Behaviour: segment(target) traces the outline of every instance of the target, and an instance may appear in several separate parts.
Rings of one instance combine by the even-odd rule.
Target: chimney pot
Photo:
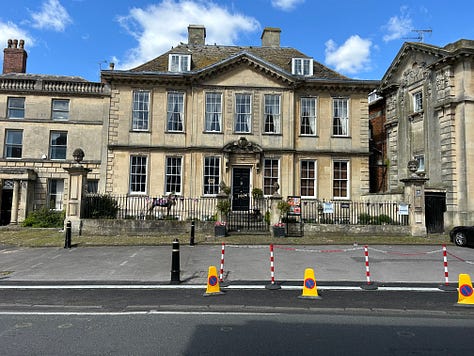
[[[24,40],[19,41],[20,45],[18,49],[18,40],[16,39],[13,40],[9,39],[7,43],[7,48],[4,49],[3,74],[12,73],[26,73],[27,53],[24,48]]]

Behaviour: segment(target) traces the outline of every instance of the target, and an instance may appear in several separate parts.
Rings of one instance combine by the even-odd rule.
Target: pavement
[[[367,261],[364,246],[352,245],[316,246],[284,245],[274,244],[273,249],[273,281],[277,284],[299,285],[303,280],[305,268],[313,268],[318,285],[354,285],[367,283],[367,273],[371,282],[382,284],[396,284],[421,286],[446,284],[446,275],[443,249],[441,245],[376,245],[367,247]],[[31,248],[13,247],[0,248],[0,287],[9,285],[42,284],[128,284],[132,285],[143,284],[171,285],[172,246],[100,247],[73,247],[69,249],[60,247]],[[224,256],[222,280],[231,285],[263,285],[272,282],[271,256],[270,245],[225,245],[224,253],[221,245],[190,245],[182,243],[179,247],[179,272],[174,271],[174,281],[178,275],[180,286],[206,286],[209,266],[215,266],[220,276],[222,256]],[[457,287],[459,273],[474,275],[474,249],[448,245],[446,254],[448,283]]]

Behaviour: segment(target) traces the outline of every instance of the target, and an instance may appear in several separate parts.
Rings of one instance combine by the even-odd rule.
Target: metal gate
[[[446,197],[445,193],[429,192],[425,192],[425,225],[428,233],[444,233],[444,213],[446,210]]]
[[[265,232],[269,231],[269,226],[265,219],[265,215],[267,211],[270,211],[270,200],[265,198],[257,199],[249,199],[252,207],[246,210],[242,210],[239,206],[239,210],[232,210],[228,217],[228,232]]]

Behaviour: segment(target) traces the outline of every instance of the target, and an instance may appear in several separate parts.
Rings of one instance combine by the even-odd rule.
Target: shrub
[[[115,219],[119,210],[119,206],[117,201],[109,195],[94,195],[87,197],[87,202],[85,218],[99,219],[102,218],[111,219]]]
[[[27,218],[22,222],[22,226],[26,227],[45,228],[63,228],[64,225],[65,213],[64,211],[57,211],[51,210],[47,208],[42,208],[28,214]]]
[[[365,213],[361,213],[358,220],[359,224],[366,225],[371,224],[372,222],[372,218],[369,214]]]
[[[380,215],[374,219],[376,224],[382,224],[380,225],[387,224],[393,224],[393,221],[388,215],[382,214]]]

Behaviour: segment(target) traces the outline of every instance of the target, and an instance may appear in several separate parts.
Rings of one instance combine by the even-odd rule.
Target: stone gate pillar
[[[408,168],[411,173],[410,177],[400,180],[405,184],[404,193],[405,201],[409,206],[409,219],[412,236],[426,236],[427,232],[425,220],[425,201],[424,196],[425,184],[428,179],[424,177],[424,174],[416,174],[418,167],[418,163],[415,159],[408,162]]]
[[[82,166],[81,162],[84,156],[84,152],[80,149],[76,149],[73,154],[74,158],[77,163],[68,168],[63,168],[69,173],[69,184],[68,189],[66,210],[65,225],[68,220],[71,221],[71,225],[72,231],[80,232],[80,222],[82,209],[83,197],[87,190],[87,175],[91,170]]]

